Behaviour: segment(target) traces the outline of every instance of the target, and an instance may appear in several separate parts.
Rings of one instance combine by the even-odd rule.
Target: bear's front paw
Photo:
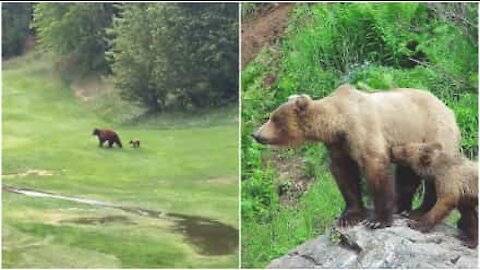
[[[377,218],[371,218],[366,220],[362,223],[362,224],[371,229],[378,229],[382,228],[389,227],[392,225],[392,221],[376,219]]]
[[[366,216],[366,214],[364,210],[347,210],[338,218],[337,222],[337,226],[343,227],[352,226],[356,225],[364,220]]]
[[[461,233],[458,237],[459,240],[461,240],[463,245],[469,248],[476,248],[478,245],[478,239],[475,239],[475,237],[470,236],[464,233]]]
[[[468,238],[463,241],[463,245],[464,245],[469,248],[473,249],[477,247],[478,245],[478,240],[470,239],[469,240]]]
[[[432,229],[434,225],[430,222],[424,221],[410,221],[409,223],[408,221],[408,226],[413,229],[420,231],[423,233],[427,233],[428,232]]]
[[[421,219],[426,213],[424,210],[420,209],[417,209],[410,211],[402,215],[404,216],[409,218],[409,219],[417,221]]]

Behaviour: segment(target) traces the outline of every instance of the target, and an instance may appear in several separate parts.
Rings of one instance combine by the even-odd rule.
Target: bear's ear
[[[434,142],[429,145],[435,152],[435,150],[437,151],[441,151],[443,149],[443,145],[439,142]]]
[[[307,110],[311,101],[311,98],[307,95],[299,95],[301,96],[296,96],[294,99],[295,112],[298,114],[304,114]]]

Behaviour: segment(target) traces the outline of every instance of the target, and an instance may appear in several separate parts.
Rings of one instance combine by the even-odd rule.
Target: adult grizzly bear
[[[120,139],[118,135],[115,131],[108,129],[101,129],[95,128],[93,131],[92,135],[96,135],[98,137],[99,143],[99,147],[102,147],[104,142],[107,141],[110,148],[112,147],[115,142],[122,149],[122,145]]]
[[[425,232],[430,231],[434,226],[442,221],[454,208],[458,208],[461,214],[461,218],[457,225],[464,235],[465,244],[470,247],[476,247],[478,243],[478,163],[470,160],[459,154],[455,155],[449,154],[442,151],[442,144],[435,142],[431,143],[412,143],[393,147],[391,155],[393,161],[404,163],[410,166],[419,175],[428,180],[434,181],[437,198],[437,202],[431,210],[414,222],[410,222],[410,226],[415,229]]]
[[[338,221],[339,226],[354,225],[365,219],[366,213],[363,205],[360,186],[361,172],[366,175],[368,185],[373,194],[374,208],[374,217],[366,221],[368,227],[375,228],[389,226],[392,221],[392,213],[396,210],[400,212],[411,210],[412,199],[417,188],[421,182],[421,178],[406,166],[398,166],[395,172],[398,196],[396,196],[393,178],[389,171],[391,146],[413,142],[424,142],[437,141],[443,144],[446,152],[457,153],[460,139],[460,133],[453,112],[431,93],[414,89],[395,89],[388,91],[369,93],[360,91],[349,85],[342,85],[327,97],[314,101],[305,95],[295,96],[272,112],[269,120],[251,135],[260,143],[282,146],[296,146],[308,141],[318,141],[325,144],[331,160],[330,169],[345,200],[346,207]],[[416,211],[422,213],[428,211],[436,201],[433,185],[426,181],[426,192],[422,206]]]

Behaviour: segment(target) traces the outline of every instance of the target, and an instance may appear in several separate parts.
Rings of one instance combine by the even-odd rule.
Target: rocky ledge
[[[326,234],[305,243],[293,249],[287,254],[272,261],[266,268],[478,268],[478,248],[470,249],[464,246],[458,238],[458,230],[445,224],[439,224],[429,233],[424,234],[418,231],[411,229],[407,226],[407,220],[403,218],[396,218],[392,227],[381,229],[371,230],[362,225],[346,228],[333,228]]]

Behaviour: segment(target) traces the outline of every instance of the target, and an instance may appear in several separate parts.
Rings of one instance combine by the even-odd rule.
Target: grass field
[[[170,218],[153,218],[116,209],[89,205],[51,198],[31,197],[3,191],[2,263],[4,268],[95,268],[238,267],[238,238],[228,234],[238,231],[238,125],[235,121],[236,108],[221,114],[230,118],[198,116],[176,118],[172,115],[150,119],[143,124],[130,122],[126,124],[110,121],[90,104],[78,100],[71,89],[59,80],[47,61],[39,60],[31,55],[5,62],[3,72],[3,165],[3,184],[78,197],[98,200],[121,206],[142,208],[171,214]],[[118,131],[124,145],[123,149],[99,148],[97,138],[91,134],[94,127],[111,127]],[[229,248],[220,252],[211,249],[214,239],[225,242]],[[195,217],[209,218],[218,228],[213,231]],[[142,148],[131,149],[128,144],[131,138],[141,139]],[[193,235],[184,232],[183,228],[193,222],[198,226]],[[120,107],[115,109],[120,113],[126,113]]]

